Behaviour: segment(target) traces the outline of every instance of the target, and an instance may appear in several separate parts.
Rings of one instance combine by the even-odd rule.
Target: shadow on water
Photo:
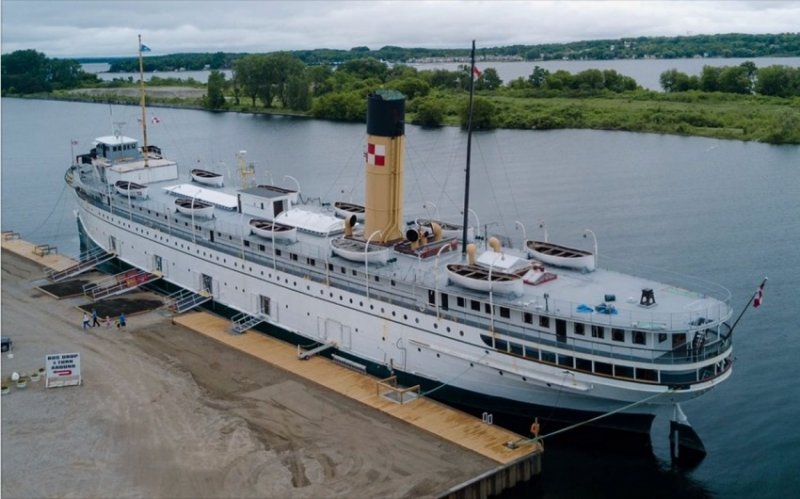
[[[670,498],[709,498],[714,496],[704,485],[690,476],[691,465],[678,465],[655,455],[649,435],[587,427],[578,428],[547,438],[547,434],[563,428],[556,423],[544,422],[541,427],[545,450],[541,475],[526,483],[522,483],[498,496],[502,498],[613,498],[627,497]],[[504,415],[495,414],[492,422],[524,436],[529,436],[530,420]],[[481,414],[466,407],[457,407],[480,418]],[[666,439],[668,435],[656,432],[656,437]]]

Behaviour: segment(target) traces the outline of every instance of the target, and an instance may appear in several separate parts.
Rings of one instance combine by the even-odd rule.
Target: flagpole
[[[737,318],[730,330],[728,336],[732,335],[733,331],[746,311],[747,311],[754,300],[759,294],[763,289],[768,279],[769,278],[765,277],[760,285],[750,298],[750,299]]]
[[[145,92],[143,74],[143,66],[142,47],[141,36],[139,33],[138,38],[138,51],[140,75],[140,101],[142,120],[143,144],[143,149],[142,149],[144,160],[144,166],[148,168],[148,151],[147,136],[146,119],[145,96]]]
[[[466,254],[466,250],[468,239],[469,205],[471,146],[473,110],[474,76],[475,68],[475,42],[473,39],[471,51],[471,64],[469,76],[470,78],[469,97],[467,121],[467,146],[466,157],[465,180],[465,186],[462,237],[462,257]]]

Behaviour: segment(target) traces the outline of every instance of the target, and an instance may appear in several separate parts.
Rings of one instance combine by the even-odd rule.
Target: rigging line
[[[446,382],[442,383],[437,387],[432,389],[425,392],[420,393],[420,396],[427,396],[432,393],[442,388],[451,384],[459,378],[465,374],[475,366],[471,365],[460,373]],[[477,359],[479,361],[485,358],[489,354],[487,353]]]
[[[610,416],[637,406],[651,401],[666,394],[672,393],[676,391],[674,388],[669,388],[668,390],[654,394],[643,399],[614,410],[572,425],[542,436],[536,436],[533,438],[522,439],[515,442],[510,442],[514,446],[529,443],[536,443],[542,440],[574,429]]]
[[[34,229],[33,229],[32,233],[35,234],[48,222],[53,214],[59,207],[60,202],[68,186],[64,181],[63,186],[58,198],[54,204],[50,212],[40,224]]]

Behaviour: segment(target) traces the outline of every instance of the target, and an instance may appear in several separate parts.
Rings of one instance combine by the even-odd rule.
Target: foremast
[[[144,167],[148,167],[148,149],[146,119],[146,107],[145,90],[143,74],[143,63],[141,35],[138,35],[138,52],[140,75],[140,96],[141,118],[143,138],[143,145],[142,150],[144,161]]]
[[[473,39],[471,51],[471,65],[469,74],[470,78],[469,96],[467,120],[467,131],[468,133],[467,140],[464,199],[463,216],[462,243],[462,255],[466,255],[468,239],[469,221],[469,208],[470,176],[471,144],[472,131],[473,103],[475,66],[475,42]],[[480,230],[477,226],[475,230]]]

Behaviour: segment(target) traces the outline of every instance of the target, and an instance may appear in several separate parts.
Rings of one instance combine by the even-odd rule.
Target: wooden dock
[[[497,426],[486,424],[477,418],[425,397],[420,398],[402,405],[379,394],[377,389],[378,379],[349,369],[322,357],[313,357],[307,360],[299,360],[296,348],[286,343],[263,334],[251,333],[236,335],[229,333],[230,321],[206,312],[194,312],[175,317],[174,322],[306,379],[454,443],[462,447],[485,456],[500,464],[505,465],[541,452],[541,448],[537,446],[524,446],[514,449],[508,448],[507,443],[521,440],[521,436]]]
[[[44,267],[52,269],[59,269],[66,268],[77,263],[76,261],[58,253],[55,247],[48,245],[37,245],[20,238],[19,234],[11,231],[4,231],[2,234],[2,248],[10,251],[23,257],[36,262]]]
[[[387,385],[376,378],[339,365],[326,358],[316,356],[301,361],[294,346],[264,334],[251,333],[235,335],[228,331],[231,324],[229,320],[206,312],[193,312],[173,318],[173,322],[327,388],[475,453],[482,455],[498,463],[497,467],[441,493],[438,497],[455,498],[484,498],[501,492],[533,477],[541,472],[542,445],[538,443],[511,448],[506,443],[524,440],[520,435],[482,421],[472,416],[425,397],[419,397],[402,404],[384,395],[382,391]],[[78,262],[57,253],[54,247],[47,245],[36,245],[21,239],[18,234],[9,231],[2,234],[2,248],[52,269],[64,269]]]

